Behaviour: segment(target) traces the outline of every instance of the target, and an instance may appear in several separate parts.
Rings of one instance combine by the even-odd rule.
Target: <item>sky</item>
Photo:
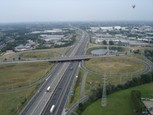
[[[153,0],[0,0],[0,23],[25,22],[43,22],[74,21],[153,21]],[[132,5],[136,5],[136,7],[132,9]]]

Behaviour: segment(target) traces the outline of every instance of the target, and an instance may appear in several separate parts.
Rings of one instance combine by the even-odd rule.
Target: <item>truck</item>
[[[55,108],[55,105],[52,105],[50,111],[50,113],[54,113],[53,112]]]
[[[49,86],[48,85],[47,92],[49,92],[51,87]]]

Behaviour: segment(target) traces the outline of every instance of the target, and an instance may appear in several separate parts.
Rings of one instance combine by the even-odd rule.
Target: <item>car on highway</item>
[[[50,111],[50,113],[54,113],[53,112],[55,108],[55,105],[52,105]]]
[[[51,88],[52,87],[48,86],[46,92],[49,92]]]

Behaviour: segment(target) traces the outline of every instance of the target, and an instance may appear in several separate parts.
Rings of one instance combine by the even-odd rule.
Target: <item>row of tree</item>
[[[144,54],[147,58],[153,62],[153,50],[146,50],[145,49]]]
[[[114,45],[114,42],[113,41],[109,41],[108,44],[106,40],[105,39],[102,43],[105,45],[109,44],[110,45]]]

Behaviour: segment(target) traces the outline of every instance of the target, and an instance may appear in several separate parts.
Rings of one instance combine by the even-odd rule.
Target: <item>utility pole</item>
[[[107,54],[109,57],[109,40],[108,42],[107,45],[108,43],[107,48]]]
[[[102,97],[101,106],[103,107],[107,106],[107,102],[106,89],[106,74],[104,74],[103,82],[104,82],[103,86],[103,90]]]

